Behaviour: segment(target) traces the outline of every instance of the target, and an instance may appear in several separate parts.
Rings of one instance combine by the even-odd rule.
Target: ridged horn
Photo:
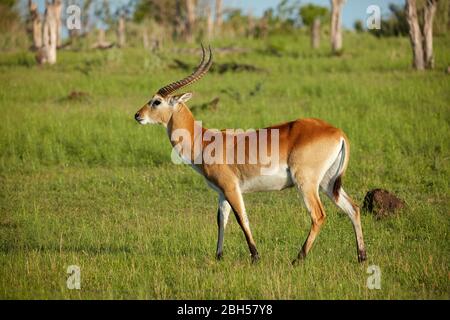
[[[201,79],[208,71],[212,64],[212,57],[213,57],[211,48],[209,46],[209,59],[205,64],[205,48],[201,44],[202,52],[202,60],[193,73],[181,80],[172,83],[158,90],[158,94],[162,96],[162,97],[166,97],[170,94]]]

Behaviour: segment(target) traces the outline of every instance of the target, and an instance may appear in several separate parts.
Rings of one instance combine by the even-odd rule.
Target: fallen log
[[[218,64],[213,64],[211,68],[210,67],[210,72],[222,74],[228,72],[268,72],[265,69],[248,64],[244,64],[233,62]],[[181,70],[188,72],[192,71],[196,67],[177,59],[173,59],[174,63],[176,64],[171,67],[182,69]]]
[[[217,97],[212,100],[208,102],[202,104],[196,105],[194,105],[190,108],[193,113],[195,113],[198,111],[203,111],[209,109],[213,111],[217,111],[218,109],[218,104],[220,100],[219,97]]]

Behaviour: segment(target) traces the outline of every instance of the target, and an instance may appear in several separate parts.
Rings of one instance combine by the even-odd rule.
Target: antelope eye
[[[161,101],[159,100],[155,100],[152,104],[152,106],[156,107],[157,106],[161,104]]]

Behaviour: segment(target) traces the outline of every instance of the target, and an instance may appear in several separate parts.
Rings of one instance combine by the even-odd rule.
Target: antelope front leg
[[[252,263],[256,263],[259,259],[259,255],[251,232],[247,215],[245,210],[245,206],[243,200],[242,195],[238,188],[230,190],[226,190],[224,193],[225,197],[229,203],[242,230],[243,230],[251,255],[252,259]]]
[[[223,254],[223,250],[224,234],[225,230],[228,220],[231,207],[227,200],[225,198],[223,194],[222,193],[219,197],[218,211],[217,213],[218,235],[216,257],[219,261],[222,258]]]

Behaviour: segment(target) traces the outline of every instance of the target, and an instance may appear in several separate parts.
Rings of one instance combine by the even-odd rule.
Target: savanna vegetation
[[[164,128],[156,126],[138,126],[133,115],[162,86],[187,74],[175,58],[193,67],[199,59],[198,42],[172,39],[155,48],[145,48],[129,33],[126,46],[103,50],[90,48],[90,36],[80,37],[76,49],[58,49],[58,62],[53,65],[38,66],[33,53],[20,45],[31,41],[19,37],[0,53],[0,297],[4,299],[228,299],[449,299],[449,240],[450,78],[445,71],[450,63],[450,38],[447,32],[434,38],[435,68],[420,73],[411,68],[411,47],[407,37],[377,37],[365,32],[344,31],[344,49],[337,55],[331,54],[327,28],[322,27],[323,38],[318,49],[311,49],[309,29],[285,21],[262,35],[257,22],[253,33],[233,28],[224,17],[224,35],[210,38],[216,64],[236,63],[255,66],[250,70],[213,70],[201,81],[189,88],[195,94],[189,105],[203,125],[210,128],[256,128],[304,117],[321,118],[344,130],[350,138],[352,148],[349,168],[343,182],[348,192],[360,205],[367,190],[378,187],[392,191],[407,202],[406,208],[389,218],[378,220],[365,211],[362,217],[368,260],[362,264],[357,264],[352,226],[348,218],[323,196],[328,219],[307,259],[295,268],[291,264],[310,228],[310,218],[295,189],[278,192],[245,195],[251,226],[261,257],[258,265],[252,265],[242,232],[232,216],[226,231],[223,261],[215,260],[217,196],[190,167],[171,163],[171,149]],[[78,265],[81,271],[81,290],[69,290],[66,284],[69,265]],[[379,266],[381,273],[381,290],[371,290],[366,285],[369,265]],[[207,104],[215,98],[220,99],[213,108]]]

